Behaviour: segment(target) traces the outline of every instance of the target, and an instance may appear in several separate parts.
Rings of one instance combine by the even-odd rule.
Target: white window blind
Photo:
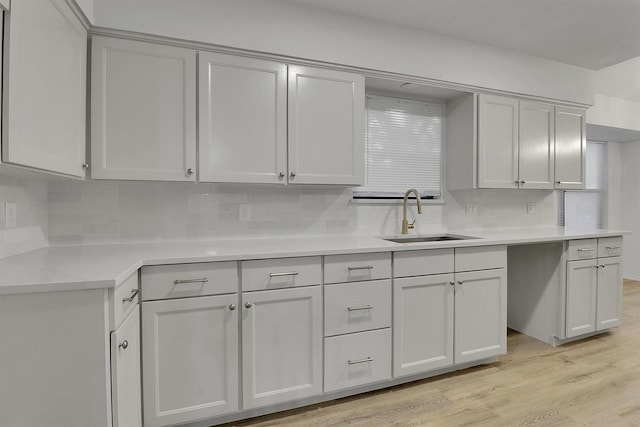
[[[586,155],[586,190],[582,191],[565,191],[564,194],[563,206],[564,214],[563,218],[565,226],[571,228],[603,228],[603,222],[604,191],[606,186],[607,165],[606,150],[606,143],[588,141]]]
[[[355,198],[391,198],[402,197],[407,189],[416,188],[422,197],[440,198],[441,192],[442,111],[440,103],[422,102],[381,96],[367,95],[366,117],[367,123],[365,161],[366,181],[364,186],[352,189]]]

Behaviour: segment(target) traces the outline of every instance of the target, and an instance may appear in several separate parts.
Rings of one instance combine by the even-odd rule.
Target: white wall
[[[346,65],[394,72],[480,87],[553,98],[587,104],[593,104],[592,71],[555,62],[397,26],[319,10],[279,0],[182,0],[133,1],[129,0],[96,0],[94,9],[95,25],[184,39]]]
[[[640,141],[635,142],[621,143],[622,170],[622,186],[621,197],[622,201],[621,216],[621,222],[622,228],[632,232],[631,236],[625,236],[624,241],[624,277],[636,280],[640,280],[640,171],[638,168],[640,164]]]

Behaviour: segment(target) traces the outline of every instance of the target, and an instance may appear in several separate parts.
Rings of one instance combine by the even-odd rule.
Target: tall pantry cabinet
[[[77,177],[84,177],[87,166],[85,157],[86,55],[87,32],[85,26],[65,0],[32,0],[28,1],[12,1],[10,11],[5,12],[4,37],[2,162]]]

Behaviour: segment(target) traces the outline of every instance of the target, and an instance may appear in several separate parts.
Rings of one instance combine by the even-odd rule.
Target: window
[[[572,228],[603,228],[603,216],[604,194],[606,183],[607,170],[606,143],[587,141],[586,164],[586,189],[582,191],[565,191],[563,195],[564,213],[564,226]]]
[[[365,186],[353,188],[353,198],[382,199],[402,198],[407,189],[415,187],[423,198],[436,199],[441,198],[442,107],[440,103],[433,102],[424,102],[381,96],[367,95],[366,110]]]

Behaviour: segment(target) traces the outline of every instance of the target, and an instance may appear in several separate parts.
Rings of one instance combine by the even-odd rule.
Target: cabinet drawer
[[[568,241],[567,251],[568,259],[569,260],[592,259],[597,257],[597,239],[580,239],[578,240],[572,240]]]
[[[447,273],[454,271],[454,249],[425,250],[407,251],[394,253],[394,277],[405,277],[425,275]]]
[[[114,289],[114,291],[110,294],[112,297],[110,302],[112,315],[110,318],[110,330],[115,330],[126,317],[137,306],[139,299],[138,295],[140,286],[139,283],[138,273],[137,271]]]
[[[325,256],[324,263],[324,283],[336,283],[368,280],[385,279],[391,277],[391,253],[370,253],[368,254],[356,254]]]
[[[233,261],[222,262],[200,263],[151,266],[142,267],[141,273],[142,291],[142,297],[144,301],[153,300],[233,293],[238,292],[237,262]]]
[[[507,266],[507,253],[506,246],[503,245],[499,246],[489,246],[458,248],[455,249],[455,271],[457,272],[503,268]]]
[[[325,285],[325,307],[324,311],[325,335],[328,336],[388,327],[391,325],[391,279],[331,285]]]
[[[617,236],[615,237],[599,238],[597,246],[598,246],[598,257],[622,256],[623,247],[623,240],[622,236]]]
[[[321,284],[321,260],[319,256],[317,257],[308,257],[275,259],[243,261],[241,265],[242,275],[242,285],[243,291],[249,291],[273,289],[315,285]]]
[[[379,330],[363,332],[333,337],[325,338],[325,393],[342,389],[390,379],[391,375],[391,330],[389,328]]]

